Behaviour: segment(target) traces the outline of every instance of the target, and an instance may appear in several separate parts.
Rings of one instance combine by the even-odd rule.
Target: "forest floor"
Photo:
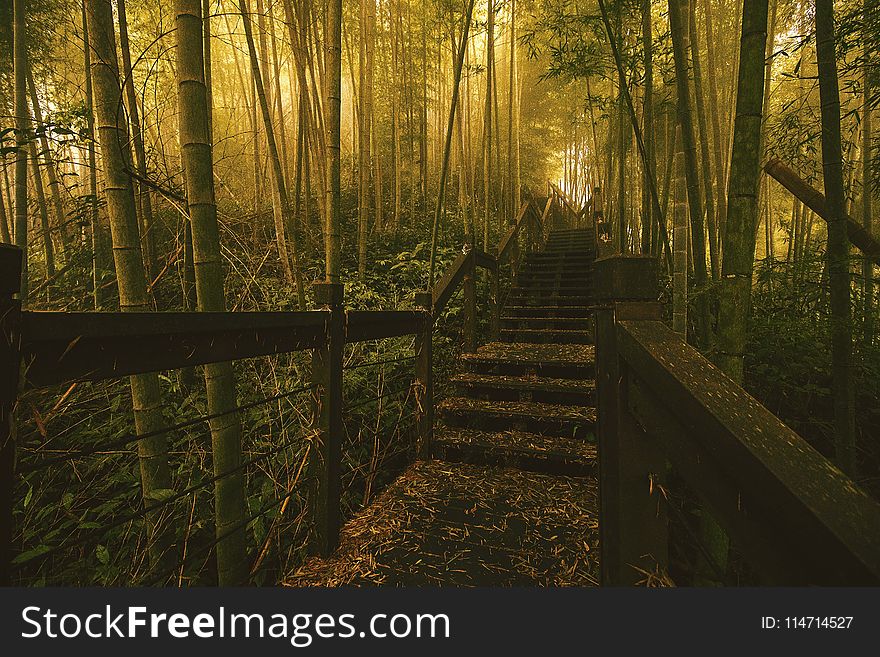
[[[329,559],[312,558],[283,582],[289,586],[395,585],[518,585],[581,586],[598,585],[598,487],[596,478],[556,476],[510,469],[431,460],[415,463],[362,512],[344,527],[340,548]]]

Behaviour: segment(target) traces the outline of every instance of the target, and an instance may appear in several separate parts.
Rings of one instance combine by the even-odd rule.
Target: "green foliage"
[[[746,348],[745,369],[745,387],[766,406],[825,455],[833,459],[834,436],[831,379],[831,357],[828,324],[827,282],[823,281],[823,259],[820,253],[812,253],[797,271],[778,262],[771,269],[765,262],[758,272],[758,283],[753,292],[753,309]],[[880,395],[880,347],[865,344],[859,334],[862,324],[861,301],[858,294],[853,294],[853,313],[857,351],[854,361],[860,365],[855,369],[856,418],[861,483],[880,496],[880,411],[876,405]]]

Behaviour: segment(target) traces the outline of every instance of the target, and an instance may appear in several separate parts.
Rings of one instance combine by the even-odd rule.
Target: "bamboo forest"
[[[880,239],[880,3],[864,0],[1,0],[0,24],[0,584],[20,586],[714,586],[880,584]]]

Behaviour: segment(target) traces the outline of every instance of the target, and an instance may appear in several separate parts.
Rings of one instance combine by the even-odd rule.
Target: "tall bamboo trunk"
[[[62,253],[66,254],[67,245],[69,241],[66,216],[61,198],[60,183],[56,170],[56,164],[54,160],[45,129],[39,129],[38,133],[50,195],[55,222],[62,248]],[[31,66],[29,64],[26,69],[27,78],[34,120],[38,128],[45,126]],[[36,161],[33,166],[37,167]]]
[[[719,96],[717,88],[716,48],[713,21],[712,0],[703,0],[704,14],[706,29],[706,42],[709,73],[708,77],[709,97],[709,116],[712,124],[713,150],[715,166],[715,177],[717,206],[716,211],[716,222],[718,246],[720,251],[721,234],[726,221],[727,211],[727,193],[725,173],[725,159],[726,151],[722,140],[721,127],[721,109],[719,105]]]
[[[32,177],[40,223],[40,234],[43,245],[47,290],[55,275],[55,263],[54,248],[51,235],[51,228],[49,222],[48,209],[38,157],[36,142],[30,139],[28,146],[32,168]]]
[[[469,0],[463,27],[463,31],[455,64],[451,101],[445,136],[445,142],[438,186],[438,198],[433,221],[429,271],[426,289],[431,290],[433,286],[436,260],[437,242],[440,219],[443,213],[446,181],[447,180],[452,143],[454,123],[458,102],[459,93],[463,64],[469,36],[474,4],[474,0]]]
[[[200,0],[175,0],[178,92],[181,152],[187,185],[187,201],[192,223],[195,275],[199,311],[221,311],[226,310],[218,224],[214,192],[212,146],[208,140],[207,99],[202,48],[203,30]],[[241,585],[247,582],[245,515],[245,480],[241,468],[241,426],[239,414],[233,410],[237,407],[234,375],[231,363],[207,364],[204,369],[208,401],[208,413],[217,416],[210,422],[215,483],[215,530],[218,541],[216,548],[218,579],[220,585]]]
[[[97,135],[101,150],[102,168],[121,310],[128,312],[142,312],[150,309],[139,235],[135,199],[130,176],[130,154],[124,146],[129,143],[128,131],[119,101],[122,93],[113,24],[111,0],[86,0],[89,30],[89,45],[92,54],[91,69]],[[146,505],[155,504],[158,492],[172,488],[168,463],[166,434],[138,440],[138,449],[143,496]],[[158,376],[154,374],[130,376],[130,381],[136,430],[139,435],[161,431],[164,427]],[[174,560],[171,550],[171,532],[161,526],[160,511],[148,515],[151,560],[155,565],[166,567]]]
[[[359,195],[358,210],[358,275],[363,276],[366,270],[367,236],[371,218],[372,203],[371,188],[372,183],[371,174],[372,165],[371,156],[372,106],[372,63],[368,58],[372,53],[370,26],[368,8],[372,0],[360,0],[359,7],[360,32],[359,49],[359,90],[360,103],[358,145],[359,178],[358,191]]]
[[[870,102],[873,89],[870,67],[866,58],[863,68],[862,153],[862,215],[863,227],[872,234],[873,187],[872,166],[873,111]],[[862,264],[863,326],[863,339],[865,344],[870,346],[874,340],[874,302],[873,265],[869,258],[865,257]],[[867,31],[868,19],[873,4],[872,0],[864,0],[863,13]]]
[[[14,92],[15,108],[15,127],[16,149],[14,186],[15,190],[15,211],[14,234],[15,243],[22,251],[22,276],[19,294],[23,308],[27,306],[29,286],[28,273],[28,214],[27,210],[28,194],[28,135],[30,124],[27,104],[26,85],[27,50],[26,41],[25,0],[14,0],[14,42],[13,47],[15,88]]]
[[[392,132],[391,136],[393,181],[393,205],[392,226],[395,231],[399,225],[401,206],[401,162],[400,149],[401,145],[400,126],[400,118],[401,104],[399,87],[400,81],[398,74],[401,65],[400,52],[400,38],[397,23],[392,15],[389,16],[391,35],[392,64],[391,123]],[[389,6],[389,14],[393,13],[393,8]]]
[[[492,185],[492,102],[494,67],[494,22],[495,18],[494,5],[494,0],[487,0],[486,75],[486,90],[484,112],[483,174],[484,213],[483,220],[483,250],[488,252],[489,236],[493,198]]]
[[[697,339],[702,346],[709,343],[709,309],[705,288],[707,280],[706,263],[706,240],[704,228],[701,196],[697,165],[696,142],[691,105],[691,81],[688,62],[690,43],[688,24],[690,15],[689,0],[669,0],[670,30],[673,44],[676,78],[678,121],[681,128],[682,147],[685,155],[685,170],[687,178],[688,205],[691,223],[691,239],[693,254],[694,283],[698,291],[696,306],[697,317],[695,323]]]
[[[511,0],[510,9],[510,21],[509,25],[508,92],[507,161],[507,195],[508,201],[506,205],[507,222],[513,222],[518,208],[516,200],[515,161],[514,140],[515,104],[516,46],[516,15],[517,5],[516,0]]]
[[[687,283],[688,267],[688,204],[684,155],[681,137],[681,129],[679,125],[676,129],[674,153],[675,185],[674,183],[672,216],[673,222],[673,270],[672,275],[673,311],[673,330],[680,334],[683,338],[687,339],[687,327],[688,287]]]
[[[0,181],[0,241],[7,243],[12,243],[11,217],[7,209],[7,205],[11,207],[11,203],[7,204],[5,191],[2,187],[2,181]],[[6,164],[4,155],[2,165],[5,173]]]
[[[141,180],[134,183],[146,273],[149,282],[156,273],[156,261],[154,223],[151,194],[148,186],[144,184],[148,177],[146,156],[137,97],[133,77],[128,32],[125,0],[117,0],[117,7],[120,30],[120,49],[123,67],[122,71],[133,147],[137,169],[137,173]]]
[[[835,426],[835,452],[837,465],[850,476],[856,476],[855,418],[852,364],[852,328],[850,302],[850,258],[846,224],[840,127],[840,103],[836,56],[833,0],[816,0],[816,42],[821,108],[822,136],[822,153],[825,195],[828,215],[826,219],[828,232],[826,262],[830,285],[830,326],[832,358],[832,386]]]
[[[743,355],[746,340],[747,320],[750,313],[751,286],[758,219],[758,196],[760,177],[760,142],[762,130],[764,61],[767,34],[768,0],[743,0],[742,27],[736,106],[727,206],[728,210],[727,223],[722,235],[722,264],[716,362],[723,371],[735,381],[743,382]],[[716,562],[724,566],[727,561],[727,541],[722,531],[704,517],[703,534],[710,544],[709,550]],[[710,579],[706,565],[700,567],[702,579]]]
[[[342,0],[330,0],[326,6],[325,49],[326,88],[325,92],[326,112],[325,124],[326,134],[328,183],[326,206],[325,251],[326,279],[328,283],[340,283],[341,255],[340,158],[341,69],[342,23]]]
[[[93,302],[95,310],[100,310],[103,304],[102,272],[107,269],[105,248],[106,236],[100,221],[97,194],[97,167],[95,145],[95,134],[91,72],[91,57],[90,48],[84,47],[85,94],[86,114],[86,122],[88,134],[88,188],[89,222],[91,237],[91,258]],[[85,0],[81,4],[83,38],[84,45],[90,43],[89,32]]]
[[[702,178],[705,202],[705,215],[708,228],[708,241],[710,265],[710,269],[713,279],[717,281],[720,276],[720,260],[718,250],[717,229],[713,180],[713,172],[710,154],[710,147],[707,116],[706,112],[700,51],[696,21],[696,0],[692,0],[690,6],[690,16],[689,25],[693,67],[694,95],[698,121],[700,152],[700,162],[703,174]]]
[[[373,184],[373,224],[376,230],[380,230],[384,224],[383,195],[382,163],[377,132],[374,128],[370,134],[371,140],[371,173]],[[373,115],[373,87],[375,47],[376,15],[376,9],[375,2],[368,0],[367,7],[366,60],[365,83],[367,87],[366,96],[369,106],[369,114],[371,123],[375,123]],[[366,244],[366,232],[364,238],[364,249]]]
[[[651,178],[655,176],[656,164],[654,141],[653,80],[653,52],[651,0],[642,0],[642,35],[644,78],[643,121],[644,144],[647,162],[643,167],[642,202],[642,229],[640,247],[640,252],[645,255],[650,253],[651,236],[660,217],[655,216],[650,192]]]
[[[299,267],[292,268],[285,227],[293,227],[293,222],[280,155],[276,139],[270,108],[256,47],[247,0],[239,0],[239,10],[242,17],[253,76],[264,127],[277,202],[277,210],[274,214],[275,222],[276,240],[283,272],[288,282],[296,286],[298,298],[304,308],[304,292],[299,274]],[[294,260],[298,256],[294,249]]]

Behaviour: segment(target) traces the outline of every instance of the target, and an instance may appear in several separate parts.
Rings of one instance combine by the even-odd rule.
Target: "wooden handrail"
[[[537,220],[538,224],[536,227],[541,238],[542,247],[546,241],[549,233],[549,225],[548,221],[550,213],[552,209],[553,201],[552,197],[548,197],[543,211]]]
[[[551,182],[551,186],[553,190],[559,199],[567,209],[571,212],[575,219],[580,216],[581,213],[573,207],[569,200],[567,199],[567,195],[556,185]]]
[[[517,236],[528,213],[531,207],[531,201],[526,201],[521,206],[514,222],[499,244],[497,255],[497,260],[500,262],[504,260],[508,252],[515,242],[514,238]]]
[[[235,312],[101,313],[23,312],[14,295],[19,289],[22,261],[20,249],[3,245],[0,250],[0,330],[0,504],[0,585],[10,584],[13,528],[15,439],[12,416],[19,394],[19,374],[24,371],[24,386],[33,388],[73,381],[90,381],[310,349],[312,353],[312,429],[316,433],[310,466],[315,474],[310,499],[311,518],[310,551],[328,555],[338,543],[341,520],[341,470],[344,402],[342,397],[344,344],[407,335],[416,335],[416,370],[413,384],[417,400],[416,416],[420,453],[429,454],[433,407],[430,347],[432,327],[431,306],[418,299],[422,309],[394,311],[345,311],[342,284],[322,282],[314,283],[315,302],[321,309],[303,312]],[[472,268],[478,264],[497,271],[492,257],[473,251],[465,258]]]
[[[302,312],[236,312],[100,313],[22,312],[21,355],[25,370],[25,386],[40,387],[69,381],[96,380],[314,348],[324,340],[328,313],[324,311]]]
[[[489,254],[477,249],[472,249],[465,253],[460,253],[443,275],[435,284],[432,290],[433,316],[437,316],[444,310],[447,303],[459,288],[468,272],[477,267],[483,268],[496,273],[498,260]]]
[[[345,342],[350,343],[416,334],[423,331],[427,317],[427,312],[420,310],[403,310],[399,311],[347,311],[345,323]]]
[[[660,321],[625,321],[618,323],[617,344],[620,356],[628,367],[627,408],[645,432],[662,446],[663,452],[685,481],[702,497],[739,548],[770,583],[848,585],[880,584],[880,506],[815,449]]]
[[[226,312],[108,313],[22,312],[21,353],[25,369],[25,386],[35,388],[71,381],[92,381],[138,374],[310,349],[320,346],[326,338],[329,311],[318,310],[301,312]],[[355,342],[414,334],[422,330],[425,319],[424,311],[347,311],[345,315],[345,342]]]
[[[662,322],[656,260],[642,256],[616,256],[595,261],[598,300],[604,305],[597,313],[597,395],[599,407],[600,486],[603,584],[635,584],[644,580],[646,572],[664,571],[668,560],[667,514],[678,510],[667,498],[662,482],[669,464],[700,497],[702,505],[721,525],[764,582],[776,584],[864,585],[880,583],[880,505],[817,451]],[[725,576],[722,568],[716,564],[718,578]]]

